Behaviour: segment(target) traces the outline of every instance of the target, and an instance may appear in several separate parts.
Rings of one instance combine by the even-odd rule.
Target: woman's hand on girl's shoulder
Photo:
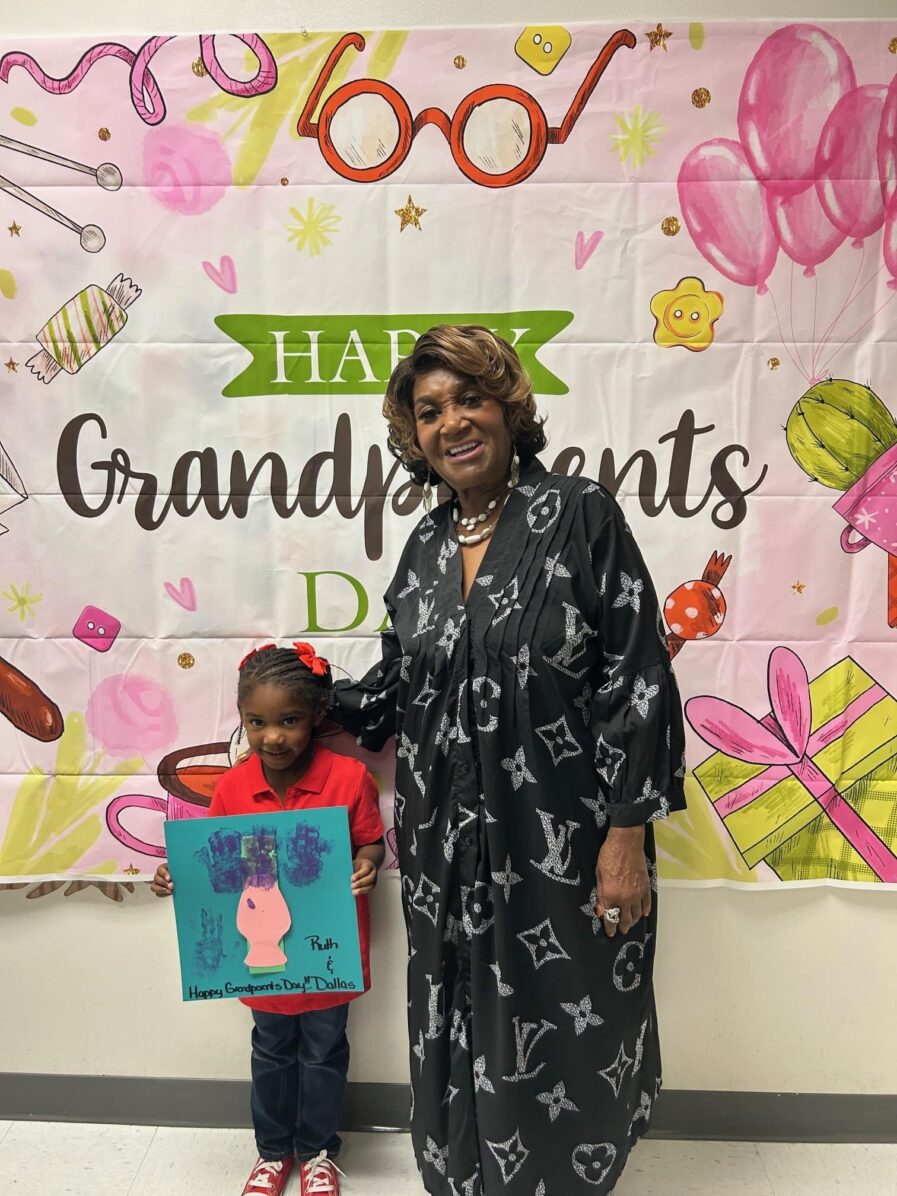
[[[173,892],[173,883],[167,863],[163,862],[157,868],[152,882],[150,886],[152,892],[158,897],[162,897],[171,896]]]

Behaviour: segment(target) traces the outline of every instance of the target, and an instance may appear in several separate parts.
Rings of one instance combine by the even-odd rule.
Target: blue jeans
[[[348,1008],[348,1003],[326,1009],[286,1015],[253,1010],[251,1111],[259,1156],[276,1161],[295,1153],[300,1160],[313,1158],[323,1150],[334,1157],[342,1146],[339,1133],[349,1062],[349,1045],[346,1031]]]

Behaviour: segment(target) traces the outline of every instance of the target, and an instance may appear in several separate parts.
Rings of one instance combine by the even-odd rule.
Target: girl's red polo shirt
[[[209,809],[209,816],[216,817],[321,807],[344,806],[348,809],[350,834],[354,853],[357,848],[376,842],[383,837],[384,829],[379,811],[378,792],[374,779],[360,761],[333,752],[317,743],[306,773],[287,791],[283,802],[268,785],[260,759],[253,754],[224,773],[217,783]],[[284,1014],[294,1014],[331,1007],[351,1001],[362,993],[294,994],[270,997],[239,998],[245,1005],[261,1011]],[[369,944],[371,939],[368,896],[357,897],[358,924],[365,992],[370,986]]]

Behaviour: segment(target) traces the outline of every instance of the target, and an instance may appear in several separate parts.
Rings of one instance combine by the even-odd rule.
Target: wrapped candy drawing
[[[119,273],[105,289],[93,284],[81,291],[60,308],[36,335],[43,348],[26,362],[27,366],[41,382],[49,384],[62,369],[74,375],[111,340],[118,334],[127,322],[126,308],[140,296],[143,291],[130,279]]]
[[[694,774],[750,869],[764,861],[782,881],[830,880],[897,884],[897,828],[894,817],[894,786],[897,773],[897,743],[894,736],[897,701],[851,657],[843,658],[811,681],[800,658],[787,647],[774,648],[767,667],[770,712],[758,718],[739,706],[714,696],[697,696],[686,702],[686,718],[700,737],[717,751],[694,769]]]
[[[701,579],[688,581],[675,589],[666,599],[664,605],[664,616],[670,629],[666,639],[671,660],[675,657],[687,641],[703,640],[713,636],[722,626],[727,610],[726,600],[718,584],[728,568],[732,558],[715,551],[708,562]]]
[[[28,497],[27,491],[14,463],[1,443],[0,445],[0,515],[17,505],[25,501]],[[5,534],[9,529],[4,525],[0,523],[0,535]]]
[[[897,424],[889,411],[871,389],[846,379],[831,379],[811,387],[794,406],[786,425],[787,443],[792,456],[811,479],[843,493],[833,507],[847,522],[840,539],[843,551],[853,554],[875,543],[888,554],[887,613],[889,627],[897,627]]]

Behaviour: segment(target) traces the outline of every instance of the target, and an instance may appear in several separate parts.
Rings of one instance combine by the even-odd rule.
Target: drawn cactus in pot
[[[846,379],[830,379],[812,386],[798,401],[789,416],[786,427],[787,446],[797,463],[811,479],[843,493],[833,506],[847,523],[840,536],[843,551],[854,554],[875,543],[888,554],[888,625],[897,628],[897,450],[897,422],[876,394],[870,388]]]

